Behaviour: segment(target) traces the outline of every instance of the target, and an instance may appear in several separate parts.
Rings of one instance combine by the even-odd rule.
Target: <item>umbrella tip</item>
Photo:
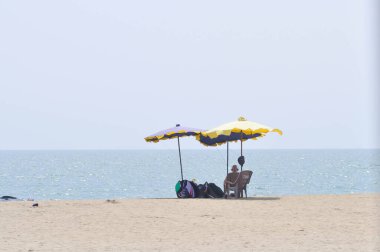
[[[176,127],[179,127],[180,125],[181,124],[176,124]]]
[[[247,120],[243,117],[241,115],[238,119],[238,121],[245,121]]]

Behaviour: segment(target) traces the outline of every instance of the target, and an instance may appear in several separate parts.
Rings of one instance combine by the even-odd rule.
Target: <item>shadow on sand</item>
[[[231,198],[227,199],[223,198],[195,198],[193,199],[200,200],[260,200],[264,201],[271,200],[279,200],[282,198],[278,197],[264,197],[256,196],[258,197],[238,198],[239,199]],[[157,199],[174,200],[178,200],[178,198],[141,198],[144,199]],[[186,198],[184,199],[180,199],[183,200],[191,200],[194,198]]]
[[[261,197],[257,196],[259,197],[254,197],[242,198],[242,200],[278,200],[282,199],[279,197]]]

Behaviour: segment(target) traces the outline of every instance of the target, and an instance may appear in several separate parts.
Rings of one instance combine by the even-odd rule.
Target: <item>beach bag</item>
[[[207,188],[207,196],[210,198],[222,198],[224,197],[224,193],[222,189],[213,183],[207,183],[206,181],[205,185]]]
[[[199,195],[199,191],[198,187],[194,182],[186,180],[182,180],[184,181],[178,181],[175,187],[176,193],[178,198],[197,198]]]
[[[207,185],[207,181],[205,184],[199,184],[198,186],[199,196],[197,197],[202,198],[209,198],[208,194],[207,193],[207,189],[208,189]]]

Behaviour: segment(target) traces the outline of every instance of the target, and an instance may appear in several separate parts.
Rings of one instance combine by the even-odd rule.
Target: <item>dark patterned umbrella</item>
[[[144,139],[148,142],[154,142],[154,143],[158,142],[162,140],[177,138],[178,144],[179,155],[181,172],[181,178],[183,182],[183,177],[182,162],[181,157],[180,142],[179,138],[181,137],[190,136],[196,136],[200,134],[204,130],[188,127],[184,127],[177,123],[176,127],[171,128],[158,132],[147,137]]]

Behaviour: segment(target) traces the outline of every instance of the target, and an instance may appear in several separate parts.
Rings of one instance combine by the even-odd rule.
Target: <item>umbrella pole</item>
[[[181,178],[183,182],[183,173],[182,166],[181,153],[180,144],[179,135],[177,139],[178,140],[178,144],[179,156],[180,163],[181,173]]]
[[[243,148],[242,137],[241,140],[241,156],[243,156]],[[244,196],[243,195],[243,191],[242,189],[241,195],[242,199]],[[241,165],[241,173],[243,170],[243,165]],[[244,188],[246,192],[246,185]],[[239,196],[240,198],[240,195]]]
[[[229,164],[229,142],[227,142],[227,167],[226,172],[227,170],[227,174],[228,176]]]
[[[241,142],[241,156],[243,156],[243,150],[242,139]]]
[[[243,156],[243,149],[242,136],[241,137],[240,141],[241,139],[241,156]],[[243,168],[243,165],[241,165],[241,172]]]

